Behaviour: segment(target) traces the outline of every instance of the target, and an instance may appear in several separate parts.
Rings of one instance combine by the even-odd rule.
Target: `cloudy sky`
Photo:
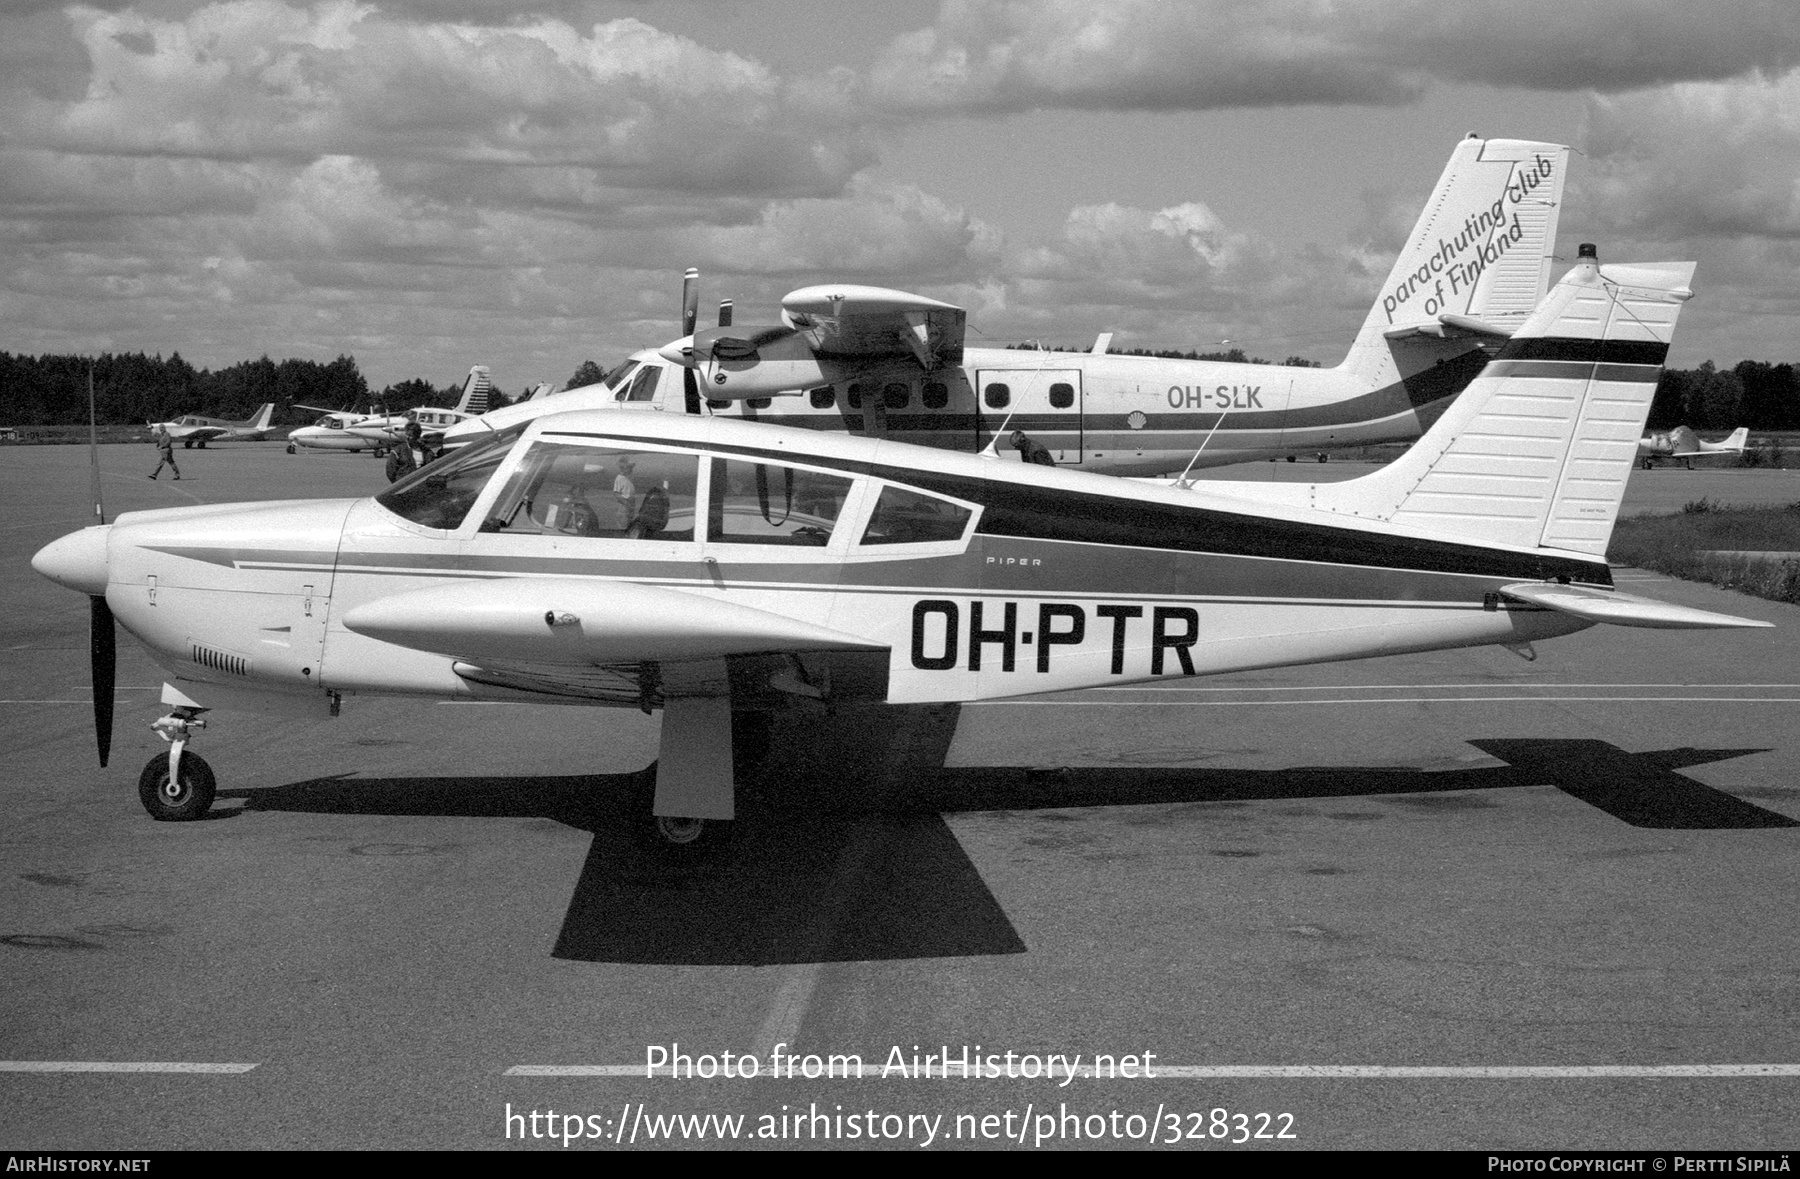
[[[969,308],[972,340],[1084,343],[1107,329],[1125,346],[1203,348],[1227,338],[1256,355],[1338,361],[1455,141],[1468,132],[1575,145],[1557,254],[1593,239],[1609,260],[1698,259],[1700,268],[1671,362],[1800,359],[1800,7],[1791,0],[1206,0],[887,0],[879,6],[832,0],[371,0],[103,0],[89,5],[7,0],[0,17],[0,349],[15,352],[175,351],[208,368],[258,356],[355,357],[375,387],[417,375],[444,384],[481,361],[509,391],[675,337],[681,270],[701,268],[704,307],[733,296],[741,323],[770,319],[785,290],[832,279],[916,290]]]

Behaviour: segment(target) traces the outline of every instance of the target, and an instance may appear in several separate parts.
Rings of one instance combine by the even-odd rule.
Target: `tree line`
[[[1684,424],[1698,430],[1730,430],[1742,425],[1754,430],[1800,430],[1800,368],[1790,363],[1775,364],[1746,360],[1729,369],[1718,369],[1710,360],[1691,370],[1666,369],[1660,378],[1647,423],[1649,429],[1662,430]]]
[[[88,379],[92,372],[96,421],[101,424],[132,424],[170,420],[189,414],[236,420],[248,419],[263,403],[275,403],[275,425],[311,423],[318,415],[314,411],[294,408],[295,403],[333,409],[364,409],[374,402],[396,413],[421,405],[453,406],[461,391],[463,375],[441,386],[421,378],[407,379],[373,393],[352,356],[343,355],[328,363],[296,359],[275,361],[266,356],[218,370],[197,369],[176,352],[165,358],[141,353],[29,356],[0,352],[0,426],[85,424],[88,419]],[[510,400],[496,391],[491,403],[503,404]]]

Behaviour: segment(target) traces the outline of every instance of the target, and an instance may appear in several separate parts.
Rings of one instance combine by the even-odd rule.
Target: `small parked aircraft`
[[[956,702],[1485,644],[1519,648],[1603,622],[1651,629],[1768,625],[1616,592],[1604,554],[1693,265],[1601,266],[1587,245],[1581,258],[1453,406],[1397,461],[1360,479],[1320,485],[1213,482],[1171,486],[1017,464],[886,440],[671,413],[574,411],[514,424],[415,472],[372,499],[205,506],[132,513],[56,540],[33,557],[38,572],[92,598],[94,699],[102,765],[111,729],[114,620],[140,641],[169,677],[156,730],[172,744],[143,768],[139,798],[156,819],[197,819],[214,800],[213,771],[187,748],[206,710],[284,705],[324,717],[344,698],[367,694],[662,709],[661,754],[643,825],[673,849],[734,816],[733,744],[778,710],[861,702]]]
[[[275,407],[273,403],[264,403],[255,415],[243,421],[210,418],[198,415],[187,415],[169,422],[148,424],[153,432],[160,427],[186,448],[196,447],[204,449],[209,441],[264,441],[275,432],[270,425]]]
[[[492,385],[488,368],[474,364],[468,373],[456,406],[449,409],[430,406],[419,406],[400,414],[390,414],[380,407],[365,415],[297,404],[296,408],[322,412],[326,415],[311,426],[298,428],[289,433],[288,453],[295,453],[297,447],[357,452],[371,448],[378,457],[401,438],[408,423],[417,422],[422,426],[426,441],[434,446],[441,442],[444,430],[487,411]]]
[[[1146,475],[1379,442],[1410,441],[1437,418],[1537,304],[1547,287],[1569,148],[1555,144],[1471,137],[1459,143],[1342,364],[1327,369],[1108,354],[1109,333],[1087,353],[964,347],[965,311],[953,305],[903,291],[840,284],[803,288],[783,298],[781,323],[734,327],[727,303],[717,328],[697,330],[698,272],[689,270],[683,293],[683,338],[656,351],[641,351],[598,384],[506,409],[446,432],[451,448],[545,412],[592,407],[645,408],[739,417],[768,424],[859,433],[955,450],[980,451],[1018,429],[1047,448],[1058,465],[1120,475]]]
[[[1720,443],[1709,443],[1699,438],[1692,429],[1682,424],[1670,431],[1648,433],[1639,440],[1637,453],[1644,470],[1653,469],[1656,462],[1664,458],[1683,460],[1687,469],[1691,470],[1694,458],[1714,454],[1743,453],[1748,441],[1748,427],[1739,427]]]

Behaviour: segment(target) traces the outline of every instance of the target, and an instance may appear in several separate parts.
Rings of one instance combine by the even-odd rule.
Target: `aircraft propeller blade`
[[[718,316],[718,327],[728,327],[732,325],[733,315],[733,300],[728,299],[720,301]]]
[[[699,293],[698,283],[699,275],[697,268],[689,267],[685,273],[682,294],[682,336],[692,335],[697,325]]]
[[[692,415],[698,415],[700,411],[700,398],[696,373],[694,369],[690,367],[682,368],[684,391],[684,404],[685,412]]]
[[[90,651],[92,696],[95,733],[100,766],[104,768],[108,763],[113,725],[116,672],[116,638],[113,614],[104,597],[90,595]]]

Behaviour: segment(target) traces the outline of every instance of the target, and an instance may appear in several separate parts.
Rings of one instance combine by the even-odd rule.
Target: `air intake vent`
[[[190,644],[192,661],[198,665],[240,676],[248,676],[250,672],[250,661],[245,657],[226,653],[198,644]]]

